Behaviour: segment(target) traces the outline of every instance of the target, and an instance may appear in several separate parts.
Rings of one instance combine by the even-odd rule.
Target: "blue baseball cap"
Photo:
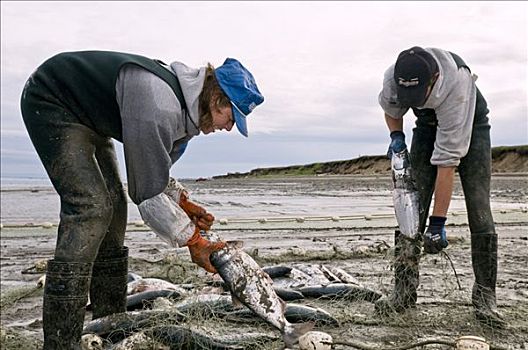
[[[263,102],[264,98],[258,89],[253,76],[238,60],[231,58],[227,58],[222,66],[215,69],[216,78],[222,90],[230,100],[232,105],[232,114],[236,125],[240,133],[247,137],[248,135],[246,117],[255,107]]]

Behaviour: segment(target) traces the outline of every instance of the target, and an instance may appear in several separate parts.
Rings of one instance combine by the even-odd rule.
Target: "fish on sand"
[[[335,283],[324,286],[321,285],[317,286],[309,286],[296,289],[306,297],[332,299],[337,298],[341,298],[349,300],[364,300],[374,302],[383,296],[378,292],[366,287],[360,287],[356,285],[343,283]]]

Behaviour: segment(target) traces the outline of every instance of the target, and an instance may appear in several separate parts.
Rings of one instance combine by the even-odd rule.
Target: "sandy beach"
[[[207,207],[218,218],[213,229],[226,240],[244,240],[244,249],[262,265],[314,264],[339,267],[347,271],[365,286],[385,294],[390,291],[393,280],[391,265],[394,230],[397,224],[393,215],[390,178],[383,176],[317,176],[303,177],[228,179],[184,183],[191,189],[193,198]],[[497,303],[509,326],[503,330],[483,328],[474,318],[471,305],[471,289],[473,282],[470,252],[470,236],[462,191],[457,181],[448,219],[448,236],[450,244],[446,251],[453,264],[443,255],[428,255],[421,258],[417,308],[400,315],[385,318],[375,314],[373,304],[366,301],[307,299],[300,302],[325,309],[339,321],[339,326],[322,326],[317,328],[332,335],[337,342],[336,349],[352,348],[345,342],[360,342],[375,348],[383,349],[431,338],[453,340],[464,335],[476,335],[486,338],[495,348],[528,349],[528,214],[526,208],[528,201],[528,174],[509,174],[492,177],[492,207],[499,237],[499,269],[497,285]],[[2,349],[38,349],[42,340],[41,320],[42,290],[35,286],[43,273],[34,264],[52,257],[58,220],[59,200],[53,189],[43,185],[2,187],[1,274],[1,325]],[[171,249],[143,224],[135,207],[131,202],[126,243],[130,250],[129,270],[142,276],[163,278],[177,284],[188,283],[205,286],[213,277],[191,264],[186,248]],[[223,335],[256,329],[278,335],[265,323],[235,323],[223,320],[214,327],[222,329]],[[280,340],[259,345],[258,349],[279,349]],[[211,324],[201,318],[194,326],[206,329]],[[430,345],[427,349],[450,349],[448,345]],[[92,318],[88,311],[86,321]]]

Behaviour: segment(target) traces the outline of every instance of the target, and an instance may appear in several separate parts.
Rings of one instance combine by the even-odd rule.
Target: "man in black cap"
[[[472,301],[477,319],[493,327],[503,326],[504,321],[496,309],[497,241],[490,205],[491,151],[487,104],[475,84],[476,77],[460,57],[450,52],[435,48],[413,47],[400,53],[395,64],[386,71],[382,90],[379,96],[379,102],[385,113],[385,119],[390,132],[391,141],[388,151],[389,158],[393,152],[400,152],[407,148],[403,131],[403,116],[411,108],[417,118],[412,140],[410,156],[414,177],[420,196],[420,232],[426,233],[414,240],[402,235],[395,236],[395,286],[392,294],[376,303],[376,310],[380,312],[394,311],[401,312],[410,307],[415,306],[419,281],[419,258],[422,242],[426,253],[435,254],[448,246],[445,227],[447,212],[451,200],[455,170],[458,169],[465,197],[471,236],[472,262],[475,278],[472,294]],[[427,230],[425,228],[433,193],[435,198]]]

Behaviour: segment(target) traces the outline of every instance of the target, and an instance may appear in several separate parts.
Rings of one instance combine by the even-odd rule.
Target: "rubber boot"
[[[102,317],[112,314],[126,312],[126,301],[128,276],[128,248],[124,246],[121,250],[100,251],[94,263],[90,291],[90,299],[92,307],[92,319],[96,319]]]
[[[43,304],[43,316],[44,350],[65,350],[80,349],[81,332],[82,333],[89,288],[92,263],[74,263],[58,262],[54,260],[50,260],[47,266],[47,270]]]
[[[475,309],[475,317],[484,325],[494,328],[504,328],[505,324],[503,317],[496,309],[496,293],[495,293],[497,273],[497,234],[490,233],[471,234],[472,258],[472,262],[475,278],[472,294],[472,303]]]
[[[421,242],[420,238],[410,239],[401,234],[399,230],[395,230],[395,249],[394,254],[395,258],[393,264],[395,276],[395,281],[394,288],[390,296],[382,298],[375,303],[375,311],[380,314],[399,313],[404,311],[410,308],[415,307],[417,299],[417,290],[419,283],[419,262],[421,250]]]

